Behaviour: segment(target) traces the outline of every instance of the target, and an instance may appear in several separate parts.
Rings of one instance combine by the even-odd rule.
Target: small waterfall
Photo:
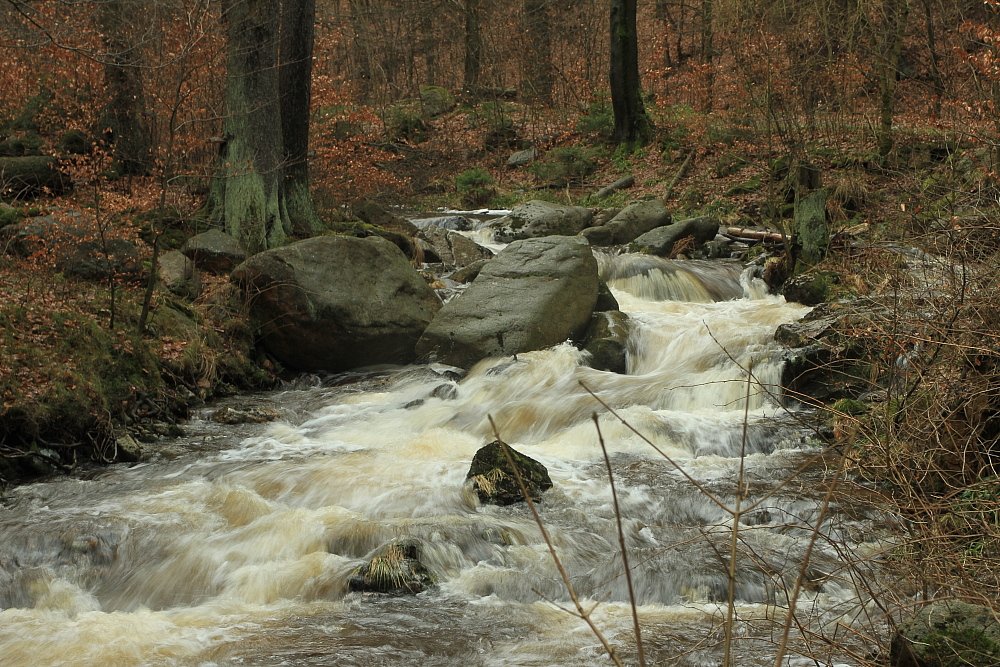
[[[691,647],[694,664],[712,664],[718,650],[694,645],[714,632],[728,585],[725,560],[733,517],[704,493],[732,506],[741,468],[750,489],[746,504],[764,496],[799,463],[804,436],[777,403],[781,361],[771,339],[778,324],[800,318],[807,309],[766,294],[734,264],[673,261],[641,256],[603,256],[601,272],[632,322],[627,375],[589,369],[586,354],[567,344],[510,358],[483,360],[460,381],[440,367],[416,367],[344,383],[304,383],[261,397],[285,415],[283,421],[234,433],[206,420],[192,422],[186,444],[192,451],[136,466],[112,468],[84,477],[16,488],[0,519],[0,660],[5,667],[48,665],[428,665],[608,665],[585,626],[552,604],[566,605],[569,598],[539,529],[525,507],[482,507],[464,479],[474,451],[493,438],[491,416],[505,441],[546,465],[555,484],[540,504],[543,520],[578,595],[599,608],[594,617],[614,643],[630,651],[630,616],[601,441],[612,457],[643,626],[649,627],[652,654],[665,661]],[[819,501],[808,489],[777,493],[744,517],[736,589],[742,616],[768,618],[796,577]],[[348,591],[347,580],[368,555],[400,539],[416,540],[437,586],[415,597],[383,598]],[[839,616],[857,593],[831,578],[813,602],[819,615]],[[737,664],[754,664],[769,635],[756,639],[748,629]],[[839,556],[832,546],[814,556],[816,572],[833,572]],[[850,526],[831,527],[830,542],[846,539]],[[594,395],[628,423],[609,413]]]

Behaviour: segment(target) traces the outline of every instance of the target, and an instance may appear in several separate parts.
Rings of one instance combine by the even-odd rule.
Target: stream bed
[[[780,406],[782,352],[772,341],[776,326],[802,317],[809,309],[770,295],[735,264],[633,260],[603,256],[601,269],[632,326],[626,375],[594,370],[572,344],[481,363],[460,380],[454,369],[435,365],[376,370],[332,377],[306,376],[280,390],[240,400],[279,411],[282,419],[267,425],[224,426],[210,421],[208,408],[187,423],[185,438],[163,443],[152,461],[14,488],[0,510],[0,665],[7,667],[71,666],[488,665],[612,665],[594,632],[577,616],[541,531],[525,505],[481,506],[465,477],[475,451],[495,438],[491,418],[504,441],[546,465],[554,484],[536,507],[575,592],[606,639],[627,664],[637,664],[630,597],[623,571],[611,491],[600,441],[611,456],[647,663],[717,666],[723,662],[733,518],[741,478],[731,665],[773,665],[795,582],[801,583],[786,665],[848,665],[868,651],[856,630],[869,624],[869,605],[853,578],[872,545],[866,517],[833,504],[823,512],[827,477],[823,459],[798,471],[820,452],[799,415]],[[374,552],[400,540],[415,541],[436,584],[414,596],[389,596],[349,590],[350,577]]]

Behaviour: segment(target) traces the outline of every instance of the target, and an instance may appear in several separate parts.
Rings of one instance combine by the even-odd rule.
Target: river
[[[193,416],[182,439],[163,443],[152,460],[14,488],[0,511],[0,665],[7,667],[71,666],[486,665],[611,665],[595,634],[577,616],[538,526],[525,506],[481,506],[465,479],[474,452],[494,438],[490,416],[506,443],[546,465],[555,485],[538,505],[539,515],[584,607],[626,664],[637,664],[629,591],[622,570],[612,495],[599,440],[607,446],[614,475],[647,663],[708,666],[723,663],[733,516],[742,478],[736,571],[731,665],[773,665],[795,581],[803,573],[786,665],[844,665],[865,648],[851,629],[864,626],[867,603],[848,574],[866,549],[864,519],[824,501],[827,476],[821,464],[794,472],[819,451],[796,412],[780,406],[781,353],[771,340],[776,326],[800,318],[809,309],[769,294],[736,265],[602,256],[602,270],[632,324],[627,375],[593,370],[571,344],[479,364],[460,380],[446,367],[419,366],[329,377],[303,377],[279,391],[241,399],[278,410],[283,418],[268,425],[221,426],[209,420],[210,408]],[[396,597],[349,591],[347,581],[367,556],[400,539],[416,540],[436,585],[417,595]],[[810,528],[823,516],[817,540]]]

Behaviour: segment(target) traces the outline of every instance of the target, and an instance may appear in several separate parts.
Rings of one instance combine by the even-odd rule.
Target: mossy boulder
[[[634,252],[651,254],[663,257],[669,257],[676,243],[682,239],[692,236],[695,247],[714,239],[718,233],[720,223],[718,219],[711,216],[701,216],[683,220],[667,225],[658,227],[637,237],[628,247],[628,252]]]
[[[897,667],[993,667],[1000,664],[1000,623],[997,619],[997,612],[986,606],[948,599],[935,601],[919,610],[914,617],[900,625],[890,647],[890,666]]]
[[[544,465],[508,446],[509,453],[516,467],[517,474],[512,467],[499,440],[490,443],[477,451],[472,461],[467,477],[471,482],[482,504],[507,505],[525,501],[524,494],[516,478],[519,474],[533,502],[540,501],[543,492],[552,487],[552,481]]]
[[[232,277],[251,299],[251,314],[260,327],[264,345],[272,355],[288,367],[300,370],[326,370],[334,372],[375,364],[403,364],[415,360],[414,345],[441,306],[440,300],[397,247],[381,237],[320,236],[259,253],[233,270]]]
[[[813,266],[824,259],[829,248],[831,236],[827,218],[826,200],[828,196],[824,190],[819,190],[799,200],[795,210],[795,233],[792,241],[798,262],[804,266]]]
[[[444,88],[437,86],[422,86],[420,89],[420,99],[423,109],[424,116],[433,117],[446,113],[455,107],[455,99],[451,92]]]

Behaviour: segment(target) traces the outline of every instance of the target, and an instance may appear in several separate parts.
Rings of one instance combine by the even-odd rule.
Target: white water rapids
[[[281,411],[283,420],[264,426],[223,427],[203,419],[192,420],[181,443],[165,445],[157,461],[15,488],[0,511],[0,665],[7,667],[303,665],[610,665],[610,660],[585,624],[559,607],[573,608],[541,534],[525,506],[481,507],[465,479],[474,452],[492,439],[491,415],[505,442],[546,465],[555,485],[537,507],[580,599],[627,664],[636,664],[634,636],[608,481],[593,415],[611,455],[649,664],[720,665],[732,517],[586,391],[584,385],[715,497],[732,507],[742,451],[749,505],[797,468],[811,450],[802,431],[778,404],[781,362],[771,338],[777,325],[800,318],[808,310],[738,281],[739,267],[606,257],[602,270],[633,325],[627,376],[583,366],[584,354],[568,344],[511,358],[487,360],[457,383],[443,368],[419,367],[374,373],[348,384],[303,382],[253,399]],[[805,473],[742,518],[735,590],[738,620],[732,665],[772,665],[784,614],[822,500],[820,472]],[[858,551],[857,522],[832,510],[808,566],[797,618],[817,633],[854,623],[863,604],[838,569],[841,548]],[[400,538],[415,538],[437,585],[415,596],[393,597],[349,592],[346,581],[368,554]],[[851,664],[835,651],[793,640],[791,664]],[[454,399],[431,395],[444,383],[458,390]],[[821,657],[803,663],[796,650]]]

